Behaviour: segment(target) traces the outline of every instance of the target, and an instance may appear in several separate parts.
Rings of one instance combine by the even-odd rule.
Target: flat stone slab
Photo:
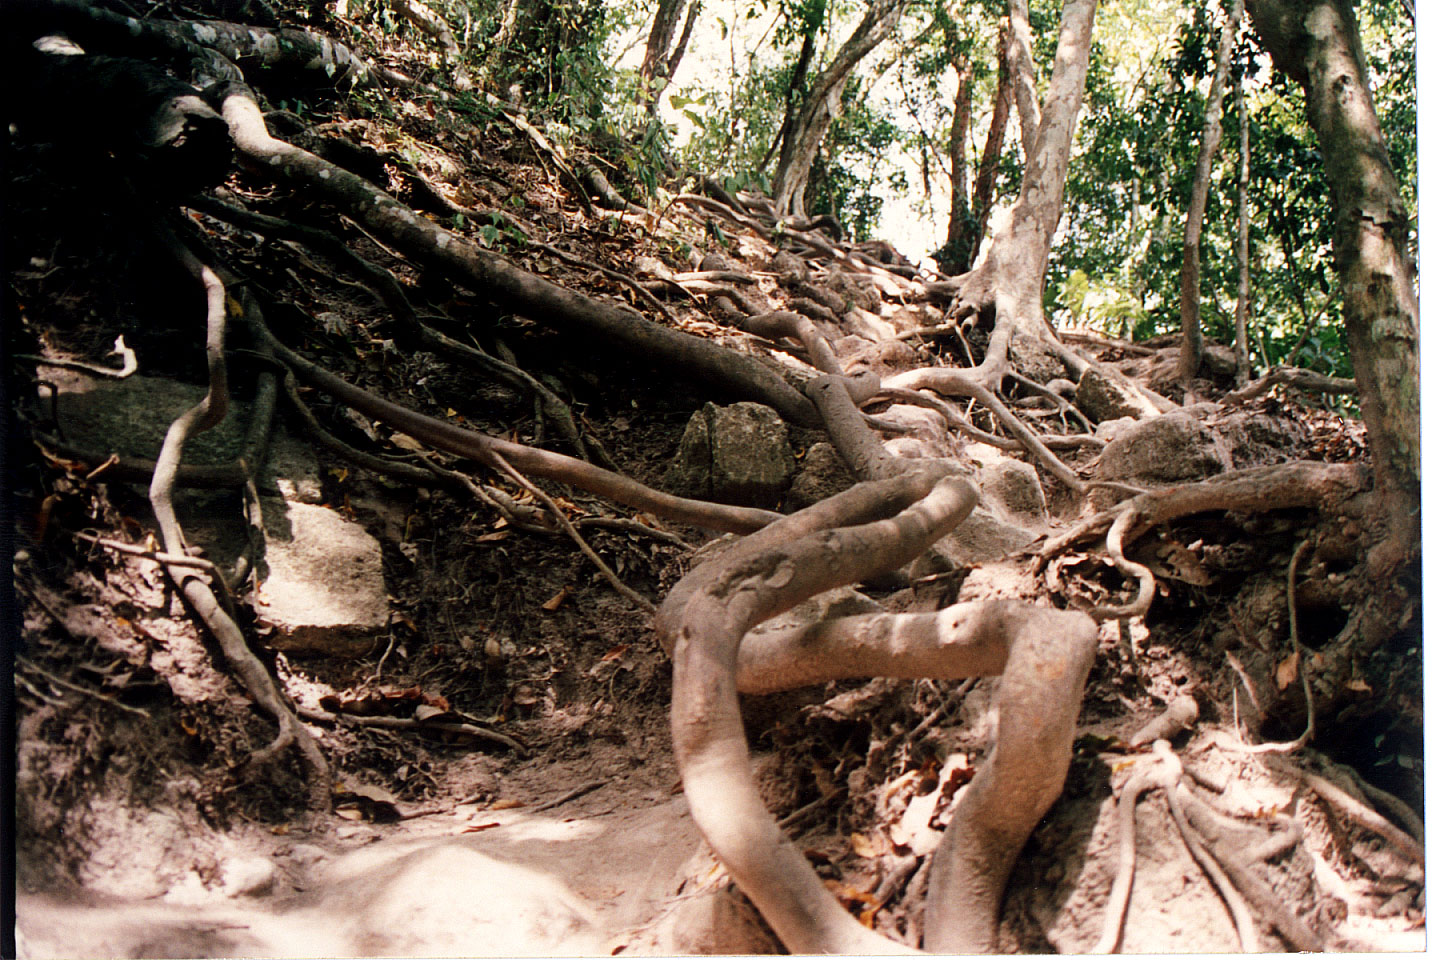
[[[136,375],[120,380],[102,379],[71,370],[43,368],[45,379],[56,386],[56,414],[67,442],[98,453],[155,459],[173,420],[204,399],[205,387],[173,380]],[[323,499],[318,461],[308,444],[285,433],[277,419],[272,432],[266,464],[258,471],[257,480],[262,492],[278,490],[287,499],[319,504]],[[213,466],[231,463],[241,454],[252,413],[249,402],[232,400],[227,417],[213,428],[188,438],[181,461],[186,464]],[[39,393],[42,410],[49,402],[46,389]]]
[[[387,628],[389,611],[380,543],[359,525],[326,507],[261,497],[266,554],[258,567],[259,583],[253,602],[260,623],[275,628],[266,640],[275,648],[289,652],[352,656],[362,656],[374,646],[376,636]]]
[[[771,408],[757,403],[743,402],[721,407],[709,402],[693,415],[686,428],[678,450],[663,482],[678,495],[738,505],[774,507],[790,484],[796,468],[788,443],[788,431],[783,421]]]

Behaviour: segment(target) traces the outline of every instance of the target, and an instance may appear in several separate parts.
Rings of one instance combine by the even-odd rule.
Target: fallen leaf
[[[543,604],[542,609],[552,612],[558,609],[569,593],[569,586],[563,588]]]
[[[489,805],[488,809],[493,810],[502,810],[520,807],[524,805],[523,801],[512,798],[507,798],[496,801]]]
[[[502,826],[500,822],[491,822],[487,823],[467,826],[460,831],[463,833],[474,833]]]
[[[410,436],[400,433],[396,433],[391,436],[390,440],[392,444],[403,449],[415,452],[420,452],[425,449],[424,445]]]
[[[1373,688],[1367,683],[1363,677],[1357,676],[1346,684],[1346,688],[1356,692],[1369,693],[1373,692]]]
[[[879,856],[881,852],[868,835],[853,832],[850,836],[850,844],[854,852],[859,856],[866,859],[873,859]]]
[[[1299,663],[1299,652],[1295,651],[1278,663],[1275,670],[1275,680],[1277,689],[1282,691],[1295,681],[1298,675]]]
[[[620,644],[610,649],[606,654],[601,657],[599,662],[603,663],[615,660],[627,653],[630,648],[630,644]]]

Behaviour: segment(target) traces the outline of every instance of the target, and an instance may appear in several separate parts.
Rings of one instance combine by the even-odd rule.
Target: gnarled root
[[[999,730],[995,749],[957,811],[933,866],[929,947],[974,950],[989,946],[1001,892],[1018,849],[1062,787],[1084,680],[1095,651],[1096,628],[1086,616],[1003,602],[962,604],[932,614],[846,616],[791,630],[753,630],[759,623],[824,590],[893,569],[918,554],[968,516],[979,495],[970,482],[948,475],[940,464],[926,464],[909,473],[863,484],[763,529],[690,573],[673,590],[657,615],[657,631],[676,661],[672,724],[677,759],[693,815],[715,852],[789,949],[795,952],[896,953],[907,949],[856,923],[819,881],[801,854],[788,844],[763,804],[751,775],[736,693],[777,690],[845,676],[958,677],[1001,674]]]

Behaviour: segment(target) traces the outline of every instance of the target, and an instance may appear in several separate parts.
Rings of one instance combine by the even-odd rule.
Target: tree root
[[[653,615],[656,608],[652,603],[627,586],[589,545],[552,498],[517,471],[500,454],[494,454],[494,462],[515,482],[545,504],[561,528],[574,541],[581,551],[598,569],[606,580],[615,590],[642,610]]]
[[[223,610],[211,587],[195,575],[182,572],[189,568],[166,567],[193,611],[219,643],[232,669],[254,701],[275,719],[280,729],[270,745],[251,756],[251,762],[265,763],[293,744],[299,751],[307,771],[311,809],[316,812],[329,810],[329,768],[317,744],[300,722],[260,660],[250,650],[234,618]],[[167,553],[185,554],[187,544],[173,507],[173,486],[185,443],[192,434],[211,428],[224,418],[229,404],[227,376],[223,353],[228,306],[225,287],[215,272],[201,263],[172,236],[167,244],[204,286],[207,296],[207,325],[206,350],[209,384],[205,398],[173,422],[158,455],[149,495]]]
[[[1276,385],[1283,384],[1302,390],[1334,395],[1354,394],[1357,390],[1356,380],[1329,377],[1307,369],[1285,366],[1271,368],[1261,379],[1224,395],[1220,401],[1225,404],[1238,404],[1264,395]]]
[[[923,461],[914,471],[857,486],[747,538],[695,570],[673,589],[657,616],[657,632],[677,661],[672,720],[677,756],[694,817],[726,867],[790,949],[797,952],[895,952],[902,947],[856,924],[817,880],[803,858],[783,841],[751,781],[736,697],[738,691],[776,690],[843,676],[970,676],[1002,673],[999,726],[995,748],[956,813],[932,868],[927,947],[979,950],[990,944],[1001,892],[1019,846],[1057,795],[1068,767],[1074,720],[1096,640],[1094,625],[1081,616],[1003,603],[965,604],[932,614],[847,616],[784,632],[750,628],[824,589],[888,570],[914,556],[966,516],[979,496],[971,484]],[[882,520],[909,502],[915,504],[889,520]]]
[[[365,180],[300,148],[271,137],[249,89],[234,83],[216,93],[238,149],[268,175],[290,180],[334,203],[360,223],[389,239],[397,248],[424,264],[479,288],[499,304],[563,332],[582,335],[609,350],[623,350],[673,376],[697,378],[731,394],[770,405],[786,419],[802,425],[815,424],[815,412],[802,395],[766,366],[704,339],[652,323],[629,307],[594,299],[557,286],[475,246],[413,212]]]
[[[746,533],[764,526],[780,516],[770,511],[708,503],[666,494],[587,462],[493,437],[438,420],[382,399],[347,382],[299,356],[274,338],[257,317],[251,320],[257,338],[270,345],[278,357],[300,377],[369,416],[420,441],[457,456],[493,466],[496,454],[529,473],[560,481],[664,517],[710,529]]]

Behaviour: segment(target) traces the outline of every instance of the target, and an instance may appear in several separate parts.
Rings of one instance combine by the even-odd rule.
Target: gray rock
[[[760,404],[744,402],[722,407],[708,402],[688,423],[679,448],[663,482],[679,495],[739,505],[773,507],[790,484],[796,468],[789,448],[787,427],[773,409]]]
[[[389,607],[379,543],[359,525],[324,507],[261,497],[265,546],[263,561],[256,566],[260,584],[253,603],[260,623],[275,628],[267,640],[276,648],[290,652],[358,656],[368,652],[388,623]]]
[[[956,566],[973,566],[1001,559],[1035,541],[1036,533],[1008,521],[985,507],[976,507],[969,516],[954,532],[937,543],[935,548]]]
[[[1037,472],[1031,464],[1007,458],[983,467],[976,479],[984,501],[995,513],[1023,527],[1041,527],[1048,523],[1048,510],[1044,492]]]
[[[855,483],[854,478],[832,445],[826,442],[818,442],[808,449],[786,497],[786,506],[794,510],[810,506],[847,489]]]
[[[267,858],[255,856],[239,856],[224,862],[221,873],[221,884],[224,894],[229,897],[257,896],[269,893],[274,887],[277,871],[275,865]]]
[[[57,413],[68,441],[87,450],[150,459],[157,457],[169,426],[177,417],[204,399],[205,387],[173,380],[136,375],[120,380],[106,380],[67,370],[47,371],[47,379],[57,384]],[[322,502],[319,465],[309,445],[286,434],[276,417],[266,464],[258,471],[257,482],[262,492],[278,490],[286,499],[310,503]],[[226,465],[242,453],[252,414],[250,402],[232,401],[226,418],[211,429],[188,438],[182,459],[185,464]]]
[[[1160,412],[1151,401],[1127,382],[1117,377],[1107,376],[1098,368],[1093,366],[1085,371],[1076,387],[1075,404],[1091,421],[1098,422],[1130,416],[1139,419],[1156,415]]]
[[[1231,455],[1216,433],[1183,411],[1176,411],[1165,415],[1140,421],[1122,432],[1102,450],[1095,469],[1095,477],[1106,480],[1170,483],[1204,478],[1231,468]]]

